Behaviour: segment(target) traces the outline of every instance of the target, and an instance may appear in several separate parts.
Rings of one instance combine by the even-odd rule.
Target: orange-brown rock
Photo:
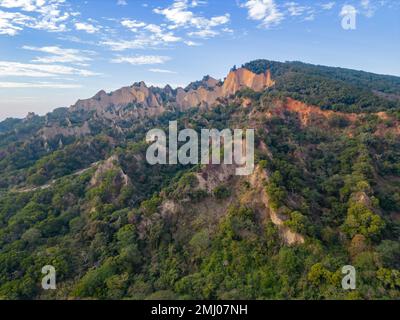
[[[271,75],[269,70],[264,74],[256,74],[244,68],[241,68],[234,71],[231,71],[224,82],[222,89],[222,96],[227,96],[232,95],[244,88],[249,88],[255,91],[261,91],[267,88],[271,87],[276,83],[271,79]]]
[[[149,88],[143,82],[138,85],[134,85],[130,87],[124,87],[109,94],[108,94],[103,90],[98,93],[92,98],[84,100],[80,100],[72,107],[72,111],[81,110],[79,109],[102,111],[107,108],[111,106],[118,107],[126,106],[130,104],[139,104],[145,108],[152,107],[161,107],[162,103],[161,98],[157,95]]]
[[[323,110],[316,106],[310,105],[297,100],[290,98],[288,98],[284,101],[276,101],[278,108],[274,110],[274,113],[282,114],[286,111],[294,112],[297,113],[300,121],[303,126],[307,126],[311,120],[314,120],[318,118],[327,119],[334,115],[339,115],[344,118],[351,122],[355,122],[358,118],[358,114],[350,113],[337,112],[330,110]]]

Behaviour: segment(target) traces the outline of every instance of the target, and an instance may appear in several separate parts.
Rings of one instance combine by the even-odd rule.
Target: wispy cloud
[[[108,47],[111,51],[122,51],[130,49],[154,49],[178,42],[183,40],[179,37],[178,37],[171,33],[162,33],[164,32],[156,33],[155,32],[148,34],[141,34],[136,37],[132,40],[110,39],[101,41],[100,45]]]
[[[362,0],[360,1],[361,11],[365,16],[370,18],[370,17],[374,16],[375,12],[377,9],[377,7],[375,3],[373,3],[369,0]],[[382,0],[381,3],[382,5]]]
[[[20,76],[21,77],[35,77],[39,78],[52,77],[70,75],[75,75],[87,77],[92,76],[98,75],[98,74],[88,70],[84,69],[80,69],[68,66],[48,64],[29,64],[17,62],[7,61],[0,61],[0,77]]]
[[[321,4],[322,9],[326,10],[330,10],[334,8],[332,7],[334,7],[336,3],[333,0],[332,2],[328,2],[328,3]]]
[[[194,12],[189,9],[198,6],[200,2],[196,1],[180,0],[175,0],[171,6],[164,8],[158,8],[154,9],[154,12],[164,16],[169,23],[173,23],[168,28],[170,29],[187,28],[191,27],[197,29],[197,31],[191,31],[188,35],[202,35],[202,37],[206,37],[207,35],[214,36],[222,32],[216,28],[225,25],[230,22],[230,14],[226,13],[223,15],[215,16],[208,18]]]
[[[298,2],[289,2],[285,3],[285,7],[286,7],[288,11],[290,16],[299,16],[303,15],[306,11],[310,9],[308,6],[303,6],[297,3]]]
[[[78,31],[83,31],[88,33],[91,34],[98,32],[100,29],[100,27],[96,26],[92,25],[94,24],[83,22],[79,22],[75,23],[75,29]]]
[[[209,18],[196,14],[188,9],[191,7],[196,7],[200,3],[193,1],[189,4],[188,0],[175,0],[171,6],[164,8],[158,8],[154,9],[155,13],[163,15],[168,21],[174,23],[170,28],[175,28],[181,26],[191,26],[204,29],[205,28],[214,27],[226,24],[230,21],[230,14],[226,13],[226,14],[220,16],[216,16]]]
[[[178,43],[182,43],[188,46],[195,46],[199,44],[189,39],[189,37],[194,37],[206,39],[225,33],[231,33],[234,31],[226,27],[230,21],[230,13],[208,17],[203,13],[199,13],[195,12],[195,8],[207,3],[204,1],[174,0],[171,5],[164,7],[158,7],[152,10],[153,13],[164,17],[164,23],[151,23],[136,19],[124,18],[119,21],[120,25],[132,32],[133,36],[130,38],[118,38],[118,34],[110,34],[107,39],[102,39],[99,44],[108,48],[113,51],[119,51],[139,49],[156,49],[173,46]]]
[[[144,43],[143,40],[147,40],[147,43],[151,45],[157,45],[181,41],[182,39],[174,34],[172,31],[164,29],[165,27],[158,25],[152,23],[148,24],[144,22],[135,20],[124,19],[121,23],[123,26],[129,29],[133,32],[138,34],[136,40],[142,40],[142,43]]]
[[[170,70],[162,69],[153,68],[148,70],[151,72],[155,73],[159,73],[174,74],[178,73]]]
[[[203,44],[189,40],[183,42],[188,46],[194,47],[196,46],[200,46]]]
[[[241,6],[248,9],[248,18],[252,20],[259,21],[261,22],[261,26],[268,28],[272,26],[275,26],[281,23],[284,18],[284,14],[280,11],[274,0],[249,0]]]
[[[0,82],[0,88],[8,88],[6,89],[15,88],[25,88],[23,89],[30,88],[43,88],[50,89],[48,88],[61,89],[66,89],[81,88],[82,86],[83,85],[75,84],[56,83],[40,82],[36,83],[18,82]]]
[[[8,34],[6,35],[14,36],[26,28],[45,30],[51,32],[59,32],[66,31],[66,21],[74,14],[65,9],[66,0],[0,0],[0,7],[2,8],[14,10],[19,10],[19,12],[11,11],[0,11],[0,34]]]
[[[202,30],[190,32],[188,34],[189,36],[201,38],[206,39],[214,37],[218,35],[219,34],[217,31],[209,29],[202,29]]]
[[[138,32],[139,30],[147,25],[145,22],[134,20],[127,19],[123,19],[121,22],[121,25],[129,29],[133,32]]]
[[[119,56],[111,60],[111,62],[116,63],[128,63],[134,65],[146,65],[159,64],[163,64],[168,61],[172,59],[171,58],[167,56],[149,55],[138,55],[136,56]]]
[[[151,39],[145,38],[137,38],[139,39],[129,40],[105,40],[100,42],[100,45],[108,47],[110,50],[115,51],[124,51],[130,49],[135,49],[154,48],[160,43],[149,40]]]
[[[85,64],[93,59],[89,56],[94,54],[94,52],[86,50],[71,49],[61,48],[57,46],[40,47],[24,46],[23,45],[23,49],[27,50],[41,52],[49,55],[42,57],[37,57],[31,62],[48,63],[46,64],[57,63],[71,63],[81,65],[87,65]]]
[[[29,17],[23,14],[16,12],[7,12],[0,10],[0,35],[5,35],[14,36],[19,33],[23,29],[25,25],[26,25],[33,20]]]

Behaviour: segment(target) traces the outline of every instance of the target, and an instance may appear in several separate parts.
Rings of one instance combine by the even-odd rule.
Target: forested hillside
[[[217,99],[214,105],[197,104],[189,108],[178,108],[174,103],[180,90],[150,88],[152,98],[163,106],[162,112],[155,112],[155,107],[133,103],[99,109],[61,108],[43,117],[31,114],[23,120],[9,119],[0,123],[0,299],[298,299],[400,299],[400,78],[344,69],[309,65],[298,62],[281,63],[258,59],[242,67],[258,75],[269,71],[275,84],[258,91],[247,88]],[[177,120],[180,129],[191,128],[199,132],[203,128],[255,128],[256,168],[252,175],[241,177],[234,174],[235,165],[149,165],[146,160],[146,132],[155,128],[167,129],[170,120]],[[57,290],[44,291],[41,287],[41,268],[46,265],[53,265],[57,272]],[[185,94],[192,96],[201,90],[208,93],[224,85],[208,77],[185,88]],[[350,264],[357,269],[357,289],[348,291],[342,289],[342,268]]]
[[[273,77],[277,79],[276,92],[281,96],[285,97],[289,96],[307,103],[320,106],[320,108],[346,112],[376,112],[386,110],[398,110],[400,107],[400,78],[398,77],[381,75],[348,69],[319,66],[297,62],[282,63],[263,60],[256,60],[244,65],[244,67],[256,73],[265,72],[265,70],[271,70]]]

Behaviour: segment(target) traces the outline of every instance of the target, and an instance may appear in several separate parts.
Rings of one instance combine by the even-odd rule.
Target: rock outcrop
[[[53,139],[58,136],[68,137],[73,136],[78,137],[82,137],[90,134],[91,132],[90,126],[89,126],[88,122],[86,122],[81,126],[77,126],[61,127],[57,125],[48,126],[44,127],[39,131],[39,135],[44,139],[42,140],[48,141]]]
[[[73,136],[80,137],[92,134],[90,123],[94,122],[106,125],[116,132],[123,132],[123,121],[158,116],[169,110],[173,111],[177,110],[184,111],[194,107],[207,108],[213,108],[219,101],[223,102],[242,89],[247,88],[259,92],[274,85],[270,71],[260,74],[255,74],[244,67],[230,72],[223,82],[208,76],[199,81],[191,83],[185,88],[172,89],[168,84],[165,88],[149,87],[143,82],[136,83],[131,86],[119,89],[110,93],[100,90],[93,98],[78,101],[66,111],[64,124],[46,119],[46,126],[40,130],[39,134],[45,141],[49,141],[60,136],[68,137]],[[82,117],[83,121],[74,125],[70,119],[76,118],[76,114]],[[247,100],[247,104],[252,103]]]
[[[116,180],[114,182],[118,184],[120,186],[126,186],[130,184],[130,180],[129,178],[123,171],[119,165],[119,160],[118,156],[114,155],[113,155],[101,164],[99,165],[90,182],[90,185],[93,187],[98,185],[102,180],[107,172],[111,171],[115,171],[116,173],[114,180]]]
[[[259,199],[264,207],[266,217],[270,217],[269,218],[275,226],[276,225],[279,230],[281,237],[285,244],[290,245],[295,245],[302,244],[306,241],[303,236],[291,230],[286,226],[285,227],[285,222],[288,218],[280,213],[279,214],[279,210],[275,210],[271,208],[269,198],[267,193],[266,193],[264,184],[269,180],[269,178],[265,170],[259,167],[257,167],[253,174],[249,178],[250,185],[255,189],[259,196]]]
[[[162,107],[162,99],[159,95],[154,93],[152,89],[147,87],[144,82],[129,87],[125,87],[108,94],[103,90],[97,93],[93,98],[84,100],[79,100],[75,105],[71,107],[71,111],[76,111],[81,110],[92,111],[94,110],[100,112],[110,107],[119,107],[126,106],[130,104],[139,104],[145,108],[154,107]]]
[[[79,100],[75,105],[70,108],[70,111],[78,111],[83,110],[88,111],[105,112],[108,108],[113,107],[117,109],[125,107],[129,105],[139,106],[145,109],[154,109],[156,114],[165,111],[165,105],[171,105],[180,110],[186,110],[193,107],[212,107],[221,98],[226,98],[236,93],[244,88],[249,88],[255,91],[261,91],[274,85],[276,83],[272,80],[270,70],[263,74],[256,74],[244,68],[241,68],[230,72],[224,82],[219,81],[209,76],[204,77],[202,81],[192,83],[184,89],[180,88],[173,90],[169,85],[162,89],[153,87],[147,87],[144,82],[137,83],[129,87],[125,87],[108,94],[103,90],[97,93],[94,97],[84,100]]]
[[[244,88],[249,88],[253,90],[258,92],[275,85],[275,82],[272,80],[270,70],[263,74],[256,74],[244,68],[241,68],[236,70],[229,73],[222,87],[221,95],[225,97],[236,93]]]

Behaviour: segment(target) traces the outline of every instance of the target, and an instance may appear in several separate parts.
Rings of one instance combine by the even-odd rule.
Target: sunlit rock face
[[[121,107],[126,106],[132,103],[139,104],[146,108],[151,107],[161,107],[162,103],[162,98],[157,94],[153,93],[152,88],[147,87],[143,81],[139,84],[136,84],[130,87],[125,87],[108,94],[103,90],[98,93],[92,98],[84,100],[79,100],[71,109],[75,111],[83,109],[87,111],[93,110],[100,111],[112,106],[115,107]]]
[[[274,85],[276,83],[271,79],[271,75],[269,70],[264,74],[256,74],[244,68],[241,68],[236,70],[229,73],[223,85],[221,94],[224,96],[232,95],[236,93],[242,89],[247,87],[255,91],[261,91]]]

